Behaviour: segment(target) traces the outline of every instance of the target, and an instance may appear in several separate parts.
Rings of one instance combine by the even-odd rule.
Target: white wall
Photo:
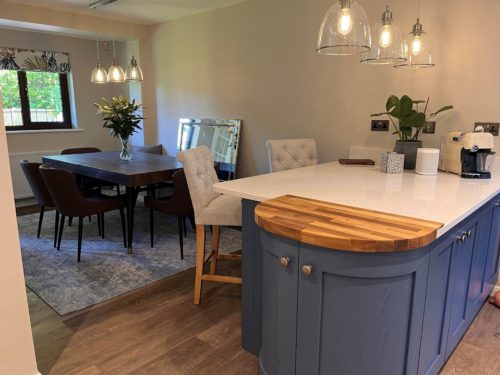
[[[240,161],[240,177],[268,171],[264,140],[269,138],[312,137],[318,141],[320,161],[324,162],[346,156],[350,145],[367,145],[377,147],[392,147],[395,139],[390,133],[370,133],[370,114],[383,110],[387,96],[407,94],[420,99],[431,97],[431,110],[452,103],[457,110],[438,119],[437,135],[422,135],[425,146],[437,146],[442,133],[452,130],[472,130],[474,121],[500,121],[499,91],[500,71],[498,67],[500,24],[496,19],[500,11],[500,2],[493,0],[476,1],[472,9],[470,0],[454,0],[426,1],[422,3],[421,22],[435,41],[437,67],[429,70],[412,71],[398,70],[385,66],[369,66],[358,64],[359,57],[319,56],[315,51],[317,37],[322,18],[334,0],[253,0],[240,4],[162,24],[155,28],[152,39],[157,98],[158,130],[151,137],[166,145],[170,153],[174,153],[178,117],[239,118],[243,120]],[[396,19],[403,30],[409,32],[416,18],[416,2],[397,0],[390,2]],[[387,2],[381,0],[360,0],[373,24],[380,16]]]
[[[7,149],[7,144],[5,130],[3,124],[3,118],[0,117],[0,178],[2,182],[0,186],[0,213],[0,236],[2,240],[2,254],[0,264],[0,338],[0,374],[33,375],[37,373],[37,369],[29,317],[22,265],[14,202]]]
[[[112,138],[107,130],[102,128],[102,121],[96,114],[96,108],[92,104],[104,97],[109,97],[122,94],[128,97],[129,89],[128,84],[95,85],[90,82],[90,74],[97,61],[96,54],[96,44],[95,40],[63,36],[45,33],[3,29],[0,33],[0,46],[20,48],[50,50],[70,53],[72,68],[72,77],[75,106],[72,110],[72,115],[77,118],[74,126],[84,132],[38,133],[23,134],[9,133],[7,137],[10,152],[41,151],[83,146],[94,146],[107,150],[119,148],[118,141]],[[117,45],[117,56],[123,67],[127,63],[126,44],[120,41]],[[112,62],[112,45],[107,52],[101,47],[101,63],[108,68]]]

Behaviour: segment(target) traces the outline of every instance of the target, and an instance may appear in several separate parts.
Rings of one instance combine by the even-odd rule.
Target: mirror
[[[184,118],[179,119],[179,128],[177,144],[177,151],[180,152],[185,150],[203,145],[207,146],[211,151],[212,157],[219,167],[219,178],[226,180],[230,180],[235,178],[239,144],[241,121],[237,120],[196,119]]]

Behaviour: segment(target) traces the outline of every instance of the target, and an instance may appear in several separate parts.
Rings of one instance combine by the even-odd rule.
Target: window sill
[[[76,132],[84,132],[84,129],[76,129],[72,128],[74,129],[50,129],[30,130],[22,130],[6,131],[7,136],[8,135],[13,134],[24,134],[45,133],[55,133]]]

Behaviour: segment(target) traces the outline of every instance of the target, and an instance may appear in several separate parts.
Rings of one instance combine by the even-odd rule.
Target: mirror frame
[[[235,179],[239,152],[239,147],[242,121],[235,119],[230,120],[212,119],[179,118],[179,123],[177,145],[177,152],[185,151],[181,147],[183,140],[183,131],[185,126],[216,126],[220,127],[222,126],[235,128],[236,130],[233,134],[232,145],[230,145],[231,151],[234,155],[230,163],[214,161],[219,165],[221,177],[223,177],[228,180]]]

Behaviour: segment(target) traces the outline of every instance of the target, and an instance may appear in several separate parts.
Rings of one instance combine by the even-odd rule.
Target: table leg
[[[133,232],[133,228],[134,214],[135,206],[138,194],[137,188],[126,186],[127,212],[127,243],[128,253],[132,255]]]

